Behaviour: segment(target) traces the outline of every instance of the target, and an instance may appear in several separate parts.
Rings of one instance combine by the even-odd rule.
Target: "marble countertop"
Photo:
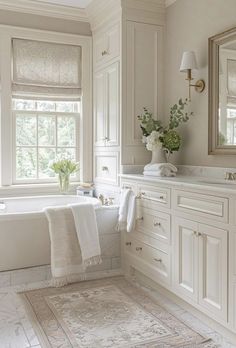
[[[186,188],[186,187],[194,189],[205,189],[209,191],[219,192],[229,194],[236,194],[236,181],[227,181],[223,179],[220,179],[208,177],[191,176],[183,175],[178,175],[175,177],[164,177],[146,176],[139,174],[121,174],[120,177],[124,179],[140,180],[151,183],[156,183],[161,184],[172,185],[181,188]]]

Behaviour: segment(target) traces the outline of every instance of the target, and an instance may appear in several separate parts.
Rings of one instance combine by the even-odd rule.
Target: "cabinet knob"
[[[155,222],[153,223],[154,227],[162,226],[161,225],[161,223],[159,222]]]
[[[109,168],[107,166],[103,166],[102,169],[102,171],[109,171]]]
[[[154,258],[154,261],[161,263],[162,263],[162,259],[160,258],[161,259]]]
[[[101,55],[102,53],[102,57],[103,56],[107,55],[109,53],[105,50],[103,51],[102,51]]]
[[[159,199],[164,200],[164,196],[160,196]]]
[[[142,217],[138,217],[137,220],[139,221],[143,221],[144,219],[143,215]]]
[[[136,247],[136,251],[142,251],[142,247]]]
[[[126,242],[126,246],[131,246],[131,242]]]

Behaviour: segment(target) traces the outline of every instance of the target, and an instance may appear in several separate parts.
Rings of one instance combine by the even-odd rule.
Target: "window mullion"
[[[36,115],[36,148],[37,146],[36,151],[36,156],[37,172],[37,179],[39,179],[39,145],[38,147],[39,143],[39,141],[38,137],[39,139],[38,128],[38,112]]]

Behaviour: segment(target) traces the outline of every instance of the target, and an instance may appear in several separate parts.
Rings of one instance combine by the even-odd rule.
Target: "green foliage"
[[[163,126],[161,121],[153,119],[153,115],[149,112],[147,108],[144,108],[143,114],[138,116],[138,120],[140,121],[140,125],[143,135],[147,138],[154,130],[160,133],[159,139],[163,147],[167,152],[171,153],[174,151],[178,151],[180,147],[181,143],[181,137],[175,129],[179,127],[182,123],[186,123],[190,118],[193,114],[193,112],[186,112],[185,109],[188,105],[188,101],[186,98],[185,100],[179,99],[178,103],[173,105],[170,109],[170,117],[169,122],[167,127]]]
[[[79,163],[77,163],[69,159],[63,159],[53,163],[50,167],[56,174],[63,175],[69,175],[74,173],[78,171],[79,169]]]
[[[189,112],[184,112],[185,107],[188,105],[188,101],[186,98],[184,102],[182,99],[179,99],[179,100],[178,104],[174,104],[171,108],[170,110],[170,114],[169,129],[173,129],[179,127],[180,124],[183,123],[187,122],[189,119],[193,114],[193,112],[187,113]]]
[[[163,131],[163,128],[160,121],[158,120],[153,119],[152,114],[144,106],[144,112],[143,114],[138,116],[138,120],[140,120],[140,126],[142,130],[144,136],[147,136],[151,134],[153,130],[154,131],[159,131],[157,132]]]
[[[173,130],[169,130],[164,134],[162,144],[163,142],[163,147],[171,153],[174,151],[178,151],[180,147],[181,143],[181,138],[177,131]]]

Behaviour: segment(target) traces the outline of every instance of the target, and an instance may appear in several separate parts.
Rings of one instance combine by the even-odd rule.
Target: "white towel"
[[[135,227],[136,217],[136,197],[133,191],[132,193],[132,190],[129,196],[128,208],[127,221],[127,232],[131,232],[133,231]]]
[[[70,208],[66,207],[49,207],[45,209],[45,213],[48,220],[49,226],[49,232],[51,244],[51,269],[53,280],[53,286],[62,286],[72,281],[70,276],[81,273],[83,270],[81,252],[75,228],[74,220],[72,212]],[[78,277],[74,280],[81,280]]]
[[[155,164],[149,164],[145,166],[143,175],[148,176],[167,177],[172,177],[176,176],[177,170],[177,168],[173,165],[170,163],[159,163]]]
[[[131,190],[129,189],[122,189],[120,199],[119,217],[119,222],[120,224],[125,223],[127,222],[128,208],[129,201],[129,197],[131,193]]]
[[[118,230],[122,230],[126,229],[128,233],[129,232],[133,231],[134,227],[135,227],[136,213],[136,197],[132,190],[128,189],[123,189],[121,192],[120,202],[119,217]]]
[[[98,232],[96,217],[95,210],[93,205],[88,203],[82,203],[80,204],[73,204],[69,205],[72,211],[74,218],[75,226],[80,247],[82,256],[82,261],[84,266],[87,267],[87,266],[100,264],[102,262],[101,255],[101,251]]]

